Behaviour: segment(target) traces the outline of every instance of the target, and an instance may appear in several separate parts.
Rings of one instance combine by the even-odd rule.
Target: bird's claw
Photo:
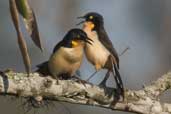
[[[121,90],[120,89],[116,89],[114,95],[113,94],[114,99],[111,104],[111,106],[115,106],[117,102],[118,104],[118,101],[124,101],[124,97],[125,96],[121,95]]]
[[[88,82],[85,80],[80,79],[79,77],[73,76],[72,79],[77,82],[83,84],[86,88],[86,84],[90,84],[92,87],[93,84]]]

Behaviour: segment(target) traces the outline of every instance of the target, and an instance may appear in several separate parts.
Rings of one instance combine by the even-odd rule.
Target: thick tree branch
[[[93,105],[110,109],[123,111],[132,112],[143,114],[170,114],[171,112],[171,104],[163,103],[160,102],[158,97],[164,92],[169,89],[171,89],[171,73],[168,73],[164,75],[150,85],[146,87],[145,87],[141,90],[136,91],[134,90],[126,90],[125,93],[125,100],[126,101],[117,103],[115,106],[111,105],[113,100],[114,100],[114,89],[109,88],[105,89],[104,88],[100,88],[97,86],[89,84],[85,84],[79,83],[73,80],[63,80],[55,81],[57,80],[50,78],[52,77],[42,77],[37,73],[30,74],[30,77],[27,77],[27,74],[21,73],[17,73],[10,71],[11,72],[4,73],[0,73],[0,93],[3,94],[18,95],[24,97],[34,96],[34,97],[38,96],[42,96],[44,98],[51,99],[59,101],[63,101],[71,103],[89,105]]]

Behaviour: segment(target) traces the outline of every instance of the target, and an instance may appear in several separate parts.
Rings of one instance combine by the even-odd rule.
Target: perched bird
[[[90,12],[83,16],[77,18],[85,19],[78,24],[83,24],[83,29],[87,34],[89,38],[93,41],[91,46],[90,44],[86,43],[85,48],[85,54],[89,62],[93,64],[96,70],[96,72],[91,75],[89,79],[98,71],[101,69],[106,69],[108,70],[103,81],[99,84],[104,87],[106,87],[106,82],[112,71],[112,73],[116,82],[117,89],[119,93],[119,95],[123,96],[124,99],[124,88],[123,84],[119,71],[119,58],[117,53],[115,49],[112,44],[112,43],[107,34],[104,27],[104,21],[103,16],[95,12]]]
[[[56,45],[50,58],[49,61],[43,63],[37,66],[38,68],[37,72],[38,72],[44,75],[51,75],[55,78],[58,79],[60,78],[65,79],[71,78],[80,67],[81,63],[82,63],[83,53],[84,50],[83,49],[85,45],[85,42],[89,44],[91,44],[91,42],[92,40],[88,38],[86,33],[82,30],[80,29],[71,29],[65,36],[62,41],[61,41]]]

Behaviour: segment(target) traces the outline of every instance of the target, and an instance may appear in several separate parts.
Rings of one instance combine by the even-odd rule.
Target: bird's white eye
[[[93,16],[89,16],[89,19],[93,19],[94,17]]]

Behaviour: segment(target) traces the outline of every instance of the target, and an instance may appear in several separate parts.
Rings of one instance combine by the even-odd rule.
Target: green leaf
[[[17,9],[20,14],[22,15],[24,22],[25,26],[27,30],[30,35],[30,36],[35,44],[35,45],[41,49],[42,52],[43,50],[39,34],[38,26],[36,20],[36,18],[34,12],[29,5],[28,0],[15,0],[16,2]]]
[[[27,0],[15,0],[17,7],[18,10],[21,15],[25,18],[29,18],[29,10],[30,10],[29,6],[27,2]]]

